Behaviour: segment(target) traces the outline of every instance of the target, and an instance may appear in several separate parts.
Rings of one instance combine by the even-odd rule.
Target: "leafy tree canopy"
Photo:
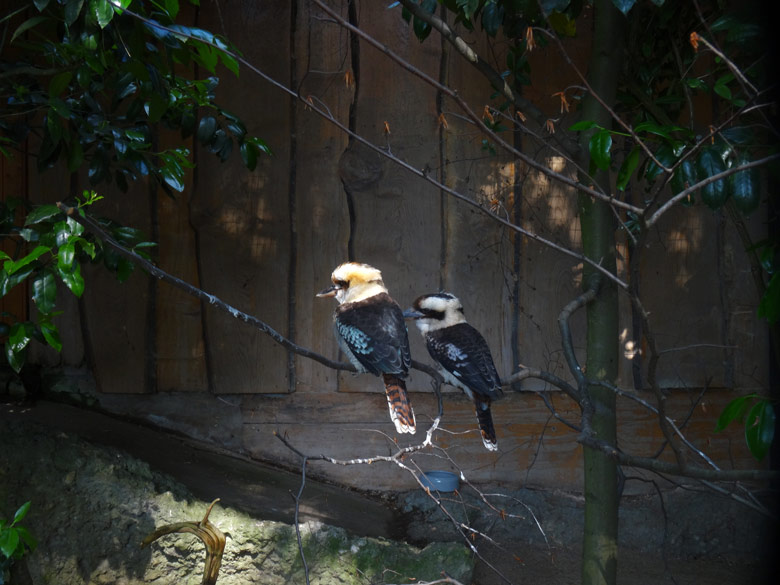
[[[246,168],[253,170],[260,156],[271,152],[262,139],[249,135],[243,122],[215,101],[219,65],[238,76],[240,53],[217,34],[177,23],[180,7],[178,0],[32,0],[1,16],[6,31],[0,73],[0,153],[6,157],[25,156],[23,148],[32,137],[34,163],[40,173],[61,164],[96,188],[113,183],[123,192],[139,178],[153,181],[169,194],[184,190],[184,172],[193,165],[188,147],[161,148],[158,136],[161,129],[179,131],[183,139],[191,136],[224,162],[237,146]],[[39,315],[35,322],[7,314],[11,324],[2,323],[7,361],[17,371],[22,367],[28,342],[37,338],[58,350],[62,347],[54,321],[57,281],[79,297],[84,291],[81,262],[102,262],[122,280],[128,278],[133,265],[104,247],[52,204],[30,212],[29,203],[10,196],[0,204],[1,231],[10,242],[0,254],[0,297],[27,280]],[[140,231],[111,222],[104,222],[116,240],[139,251],[151,246]],[[101,197],[88,190],[77,200],[80,213]],[[79,191],[62,193],[60,198],[74,202]]]

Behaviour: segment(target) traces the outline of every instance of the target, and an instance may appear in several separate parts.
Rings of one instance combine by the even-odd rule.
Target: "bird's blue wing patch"
[[[365,355],[370,354],[373,350],[373,344],[369,336],[359,328],[342,323],[337,323],[336,326],[338,332],[354,354]]]
[[[337,309],[335,317],[335,326],[342,343],[351,353],[351,360],[359,362],[365,370],[376,375],[388,373],[406,377],[411,360],[406,327],[401,309],[388,295],[382,293],[363,301],[341,305]]]

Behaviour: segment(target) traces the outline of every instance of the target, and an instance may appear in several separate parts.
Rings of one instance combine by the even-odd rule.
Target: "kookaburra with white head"
[[[501,384],[487,343],[482,335],[466,321],[462,304],[457,297],[444,292],[424,295],[416,299],[412,308],[404,312],[405,317],[414,319],[425,340],[430,355],[437,363],[445,382],[461,389],[473,400],[484,446],[491,451],[497,450],[497,441],[490,409],[491,401],[501,395]]]
[[[333,296],[339,304],[334,312],[334,328],[340,347],[359,372],[383,376],[391,420],[399,433],[415,433],[415,417],[407,394],[405,381],[411,362],[411,357],[406,326],[403,313],[400,307],[389,295],[379,270],[367,264],[348,262],[336,267],[331,276],[332,286],[318,293],[319,298]]]

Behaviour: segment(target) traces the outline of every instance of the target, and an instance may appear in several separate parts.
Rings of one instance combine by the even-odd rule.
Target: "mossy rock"
[[[27,564],[34,583],[64,585],[105,584],[130,585],[151,584],[197,585],[201,582],[205,555],[203,544],[192,534],[168,534],[142,550],[139,546],[144,537],[161,525],[202,519],[209,503],[193,498],[186,488],[167,476],[152,471],[147,464],[120,451],[90,444],[70,434],[54,434],[48,429],[31,423],[13,422],[0,428],[0,440],[5,454],[0,460],[0,515],[6,515],[24,501],[33,501],[25,524],[40,543]],[[474,563],[467,547],[458,543],[436,543],[420,549],[404,543],[384,539],[357,537],[340,528],[308,522],[299,527],[311,584],[413,583],[417,580],[435,580],[444,572],[464,582],[469,582]],[[217,505],[208,519],[228,536],[218,580],[219,585],[305,583],[303,565],[294,526],[251,517],[237,510]]]

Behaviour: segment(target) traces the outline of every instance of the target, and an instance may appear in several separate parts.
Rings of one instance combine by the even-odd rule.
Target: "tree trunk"
[[[614,585],[616,581],[618,508],[619,501],[617,467],[614,461],[599,451],[584,448],[584,465],[585,521],[583,543],[582,585]],[[617,376],[618,336],[618,302],[616,286],[587,264],[583,268],[583,288],[598,287],[598,296],[587,307],[587,348],[586,375],[591,379],[615,380]],[[593,91],[606,104],[614,104],[623,48],[621,31],[625,28],[625,19],[614,7],[611,0],[597,0],[595,4],[594,47],[589,65],[588,79]],[[615,218],[609,205],[582,194],[578,202],[584,254],[611,272],[616,272],[615,247]],[[615,396],[611,391],[592,385],[589,390],[594,410],[592,428],[597,438],[615,444],[616,432]],[[590,94],[583,101],[582,119],[596,121],[601,127],[612,128],[611,114]],[[582,135],[581,167],[588,169],[588,142],[590,135]],[[608,173],[600,172],[594,177],[607,193],[610,189]]]

